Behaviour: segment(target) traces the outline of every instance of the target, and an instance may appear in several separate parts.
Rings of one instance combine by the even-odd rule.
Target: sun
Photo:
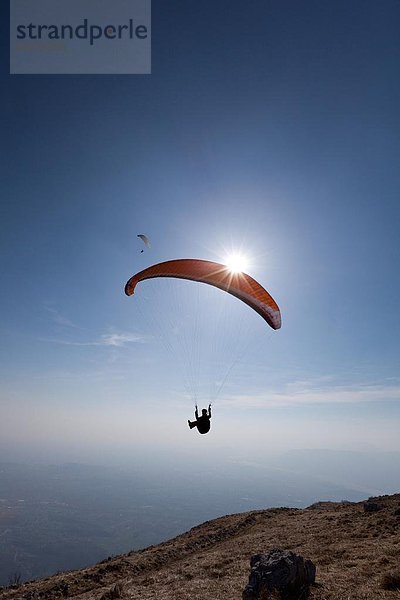
[[[245,271],[249,264],[248,258],[242,254],[236,253],[232,253],[226,257],[224,262],[229,269],[232,273],[239,273]]]

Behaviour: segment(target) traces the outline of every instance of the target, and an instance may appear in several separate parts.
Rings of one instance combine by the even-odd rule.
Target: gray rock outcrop
[[[288,600],[292,598],[306,598],[308,593],[309,586],[315,582],[316,568],[311,560],[305,560],[303,557],[292,552],[278,549],[273,549],[267,554],[259,554],[252,556],[250,562],[251,570],[248,583],[245,588],[242,595],[242,600],[263,600],[268,598],[270,594],[278,592],[280,596],[281,600]]]
[[[369,500],[365,502],[363,506],[364,512],[370,513],[372,512],[376,512],[380,511],[384,509],[384,505],[381,503]]]

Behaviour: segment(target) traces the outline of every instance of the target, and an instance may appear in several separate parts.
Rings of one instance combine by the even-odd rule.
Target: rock
[[[282,600],[293,598],[306,597],[310,584],[315,583],[316,568],[312,561],[303,559],[303,557],[292,552],[278,549],[273,549],[267,554],[259,554],[252,556],[250,561],[251,571],[249,578],[249,582],[244,589],[242,596],[242,600],[256,600],[267,599],[272,592],[278,592]]]
[[[122,584],[118,583],[108,590],[101,596],[100,600],[112,600],[117,599],[122,597],[122,591],[123,587]]]
[[[364,512],[372,513],[370,512],[376,512],[380,511],[384,509],[384,505],[380,503],[374,502],[369,500],[363,504]]]

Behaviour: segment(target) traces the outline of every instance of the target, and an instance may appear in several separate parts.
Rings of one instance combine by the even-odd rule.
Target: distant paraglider
[[[138,234],[137,237],[141,239],[143,241],[147,248],[151,248],[149,247],[151,246],[149,238],[146,235],[142,234]],[[142,254],[144,251],[144,249],[142,249],[141,252]]]

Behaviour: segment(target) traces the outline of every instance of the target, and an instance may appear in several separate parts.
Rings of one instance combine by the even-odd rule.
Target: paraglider
[[[270,294],[254,279],[249,275],[243,272],[234,270],[226,265],[202,259],[175,259],[153,265],[133,275],[127,282],[125,286],[125,292],[127,296],[132,296],[135,291],[137,284],[143,281],[158,278],[170,278],[188,280],[205,284],[218,288],[237,298],[258,313],[271,328],[277,331],[281,326],[281,315],[279,307]],[[195,421],[188,420],[188,425],[190,429],[196,428],[201,435],[210,432],[211,408],[211,403],[207,409],[202,409],[202,413],[199,417],[196,399],[195,407]],[[191,361],[190,348],[185,346],[185,353]],[[217,337],[221,336],[217,326],[215,332]],[[189,370],[193,371],[193,363]],[[165,296],[160,296],[162,302]],[[218,389],[221,389],[224,379]],[[195,400],[198,395],[192,395]],[[175,300],[179,300],[178,293]]]
[[[205,283],[221,289],[236,297],[254,309],[275,331],[281,327],[281,315],[278,305],[269,293],[252,277],[242,272],[232,272],[230,268],[222,264],[210,261],[198,259],[179,259],[159,263],[149,267],[131,277],[126,284],[125,293],[129,296],[133,295],[137,284],[142,281],[148,279],[162,277],[184,279]]]
[[[150,248],[150,241],[146,235],[142,234],[138,234],[137,237],[141,239],[143,241],[147,248]],[[144,251],[144,249],[142,249],[141,252],[142,254]]]
[[[196,420],[192,422],[188,419],[188,423],[190,430],[197,426],[197,429],[200,434],[204,434],[208,433],[210,429],[211,411],[211,404],[209,404],[208,409],[202,409],[202,413],[199,417],[197,403],[195,406],[195,418]]]

